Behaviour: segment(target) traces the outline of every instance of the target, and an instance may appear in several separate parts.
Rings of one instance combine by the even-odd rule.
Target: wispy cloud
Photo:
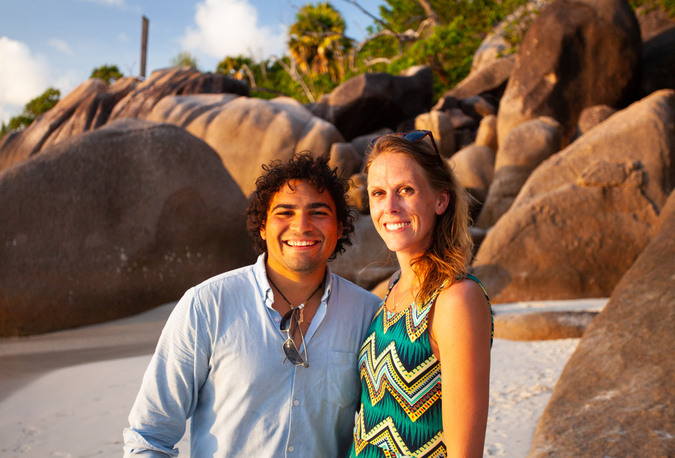
[[[258,25],[258,10],[246,0],[205,0],[197,5],[194,19],[195,27],[189,27],[180,42],[185,50],[204,54],[219,59],[229,56],[243,55],[258,58],[264,58],[273,55],[280,55],[285,51],[286,29],[282,26],[276,31]]]
[[[44,59],[31,53],[30,49],[25,43],[13,40],[3,35],[0,39],[0,61],[7,63],[0,66],[0,119],[5,122],[12,116],[18,114],[26,103],[41,93],[48,87],[49,75],[49,69]]]
[[[49,45],[58,51],[69,56],[75,55],[68,43],[63,40],[55,38],[53,38],[48,41]]]

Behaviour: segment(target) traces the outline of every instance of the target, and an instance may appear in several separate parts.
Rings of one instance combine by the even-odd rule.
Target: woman
[[[378,232],[390,250],[395,251],[400,267],[400,274],[394,276],[380,309],[374,318],[359,354],[362,389],[361,407],[356,423],[350,456],[369,457],[427,456],[482,457],[488,410],[490,351],[492,336],[492,316],[489,301],[478,279],[467,274],[472,245],[468,230],[468,206],[466,194],[441,156],[429,131],[413,131],[382,136],[374,140],[366,164],[371,215]]]

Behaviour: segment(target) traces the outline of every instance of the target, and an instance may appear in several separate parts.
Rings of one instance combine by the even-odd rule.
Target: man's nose
[[[310,218],[308,214],[304,212],[299,212],[301,213],[296,214],[292,221],[292,225],[291,227],[294,231],[302,233],[307,232],[311,230],[312,226]]]

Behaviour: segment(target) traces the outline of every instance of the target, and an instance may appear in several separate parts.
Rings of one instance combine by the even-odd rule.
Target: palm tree
[[[289,40],[288,44],[291,55],[303,73],[316,75],[329,74],[333,82],[340,81],[344,75],[344,60],[352,46],[352,41],[344,36],[345,24],[343,17],[328,1],[314,5],[308,4],[300,8],[296,16],[296,22],[289,28]]]

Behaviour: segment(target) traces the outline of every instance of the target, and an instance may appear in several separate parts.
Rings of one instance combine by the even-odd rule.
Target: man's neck
[[[294,306],[304,303],[308,298],[324,280],[326,272],[326,265],[321,269],[317,269],[311,272],[306,273],[302,272],[284,273],[278,272],[266,262],[265,265],[267,275],[274,287]]]

